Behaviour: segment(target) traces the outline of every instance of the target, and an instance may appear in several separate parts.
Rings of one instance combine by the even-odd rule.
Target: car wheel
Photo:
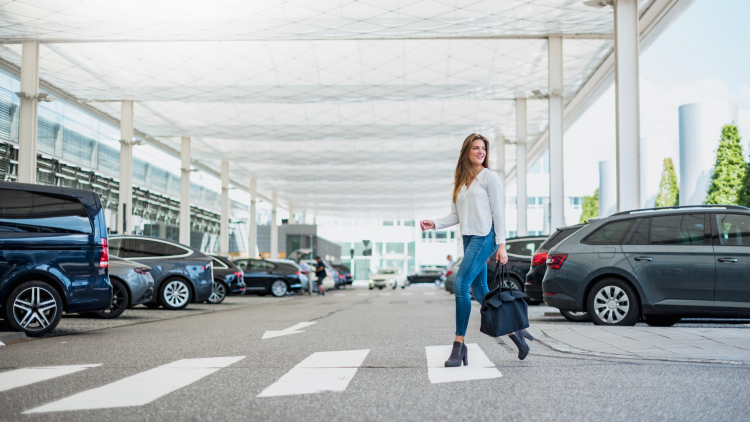
[[[23,332],[29,337],[41,336],[53,330],[59,323],[62,312],[62,301],[56,290],[49,283],[38,281],[26,281],[14,289],[7,298],[5,305],[5,318],[14,330]]]
[[[681,320],[681,317],[672,316],[664,315],[646,315],[645,321],[649,326],[662,327],[667,327],[672,326]]]
[[[280,279],[277,279],[272,282],[270,289],[273,296],[277,297],[281,297],[287,294],[288,288],[286,282]]]
[[[129,294],[124,284],[120,281],[110,277],[110,281],[112,285],[112,298],[109,309],[93,312],[97,317],[108,319],[112,319],[121,315],[128,306],[130,302]]]
[[[172,279],[164,282],[160,287],[159,298],[160,303],[165,309],[174,310],[184,309],[189,304],[191,297],[191,292],[189,287],[185,281],[181,279]]]
[[[565,311],[562,310],[560,311],[564,318],[570,321],[575,322],[588,322],[591,320],[587,312]]]
[[[228,287],[225,282],[221,281],[213,281],[212,292],[207,302],[213,304],[218,304],[223,302],[227,295]]]
[[[634,290],[626,283],[619,279],[613,278],[609,278],[600,281],[594,285],[589,294],[587,307],[589,316],[594,324],[601,325],[633,326],[638,322],[639,316],[639,305],[637,296]]]

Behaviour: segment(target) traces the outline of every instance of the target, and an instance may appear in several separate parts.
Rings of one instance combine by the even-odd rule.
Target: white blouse
[[[438,230],[459,224],[461,235],[468,235],[485,236],[489,234],[494,222],[496,244],[506,244],[502,205],[503,189],[497,174],[486,168],[478,174],[476,179],[467,190],[465,184],[459,191],[456,202],[451,204],[451,213],[444,217],[433,221]]]

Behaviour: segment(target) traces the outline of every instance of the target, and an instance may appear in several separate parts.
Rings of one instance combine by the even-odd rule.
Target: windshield
[[[396,274],[396,271],[392,269],[379,269],[377,272],[377,274],[382,274],[387,275],[392,274]]]

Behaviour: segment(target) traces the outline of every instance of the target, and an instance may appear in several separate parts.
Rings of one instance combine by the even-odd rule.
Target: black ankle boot
[[[467,349],[464,343],[454,342],[453,347],[451,354],[449,358],[445,363],[445,367],[460,367],[462,363],[466,366],[468,365]]]
[[[523,335],[519,336],[517,332],[508,336],[515,344],[518,348],[519,352],[518,353],[518,358],[521,360],[525,359],[528,354],[531,348],[525,343]]]
[[[531,341],[534,341],[534,337],[529,333],[528,332],[528,331],[524,329],[520,331],[523,333],[523,337]]]

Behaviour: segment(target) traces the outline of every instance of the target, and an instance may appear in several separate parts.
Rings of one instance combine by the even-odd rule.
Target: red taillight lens
[[[242,279],[243,277],[243,273],[241,272],[236,272],[234,273],[238,279]]]
[[[447,271],[445,275],[446,277],[451,275],[453,272],[449,270],[450,271]]]
[[[549,292],[545,292],[544,291],[543,296],[555,296],[556,294],[557,293]]]
[[[109,268],[109,255],[108,240],[105,238],[101,238],[100,254],[100,258],[99,267],[102,268]]]
[[[548,253],[546,252],[538,252],[533,255],[531,265],[532,267],[537,266],[544,264],[547,259]]]
[[[150,272],[150,269],[146,267],[142,267],[144,268],[135,268],[134,271],[139,274],[146,274]]]
[[[561,255],[551,255],[547,258],[546,262],[547,268],[556,270],[561,268],[561,267],[567,257],[566,253]]]
[[[211,270],[212,266],[212,262],[209,262],[201,268],[204,270]]]
[[[300,271],[295,271],[295,273],[298,277],[300,275]]]

